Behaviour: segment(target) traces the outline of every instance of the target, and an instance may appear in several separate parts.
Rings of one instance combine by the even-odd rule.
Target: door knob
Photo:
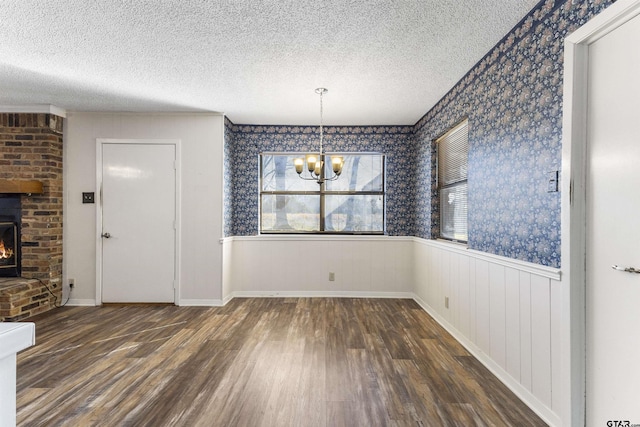
[[[101,237],[106,238],[107,238],[107,239],[111,237],[110,233],[106,232],[106,233],[101,234]]]

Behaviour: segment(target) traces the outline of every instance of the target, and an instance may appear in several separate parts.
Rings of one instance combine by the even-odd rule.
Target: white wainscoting
[[[561,385],[561,286],[559,270],[469,250],[460,245],[416,238],[414,250],[414,273],[416,301],[445,327],[460,342],[549,424],[560,425],[562,405]],[[449,307],[445,308],[445,297],[448,297]]]
[[[223,239],[225,258],[224,262],[223,285],[225,301],[235,296],[348,296],[413,298],[413,238],[380,236],[329,236],[263,235],[252,237],[235,237]],[[329,281],[329,272],[335,273],[335,281]]]

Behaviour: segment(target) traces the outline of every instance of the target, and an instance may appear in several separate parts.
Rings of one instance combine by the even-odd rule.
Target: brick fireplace
[[[0,194],[18,195],[20,200],[21,220],[20,225],[21,277],[0,277],[0,321],[18,321],[54,308],[54,302],[60,305],[62,297],[62,226],[63,202],[62,197],[63,167],[62,163],[63,129],[63,118],[53,114],[39,113],[0,113]]]

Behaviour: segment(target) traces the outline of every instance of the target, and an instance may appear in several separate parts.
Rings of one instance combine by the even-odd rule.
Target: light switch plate
[[[557,169],[556,171],[552,171],[547,173],[547,192],[557,192],[558,190],[558,177],[559,175]]]

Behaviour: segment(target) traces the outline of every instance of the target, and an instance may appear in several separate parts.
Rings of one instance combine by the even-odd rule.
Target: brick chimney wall
[[[0,319],[13,321],[20,320],[54,308],[54,301],[60,305],[62,294],[62,276],[63,160],[63,118],[52,114],[36,113],[0,113],[0,179],[11,179],[38,180],[43,182],[43,194],[21,195],[22,223],[21,247],[22,253],[22,277],[31,280],[3,279],[0,283]]]

